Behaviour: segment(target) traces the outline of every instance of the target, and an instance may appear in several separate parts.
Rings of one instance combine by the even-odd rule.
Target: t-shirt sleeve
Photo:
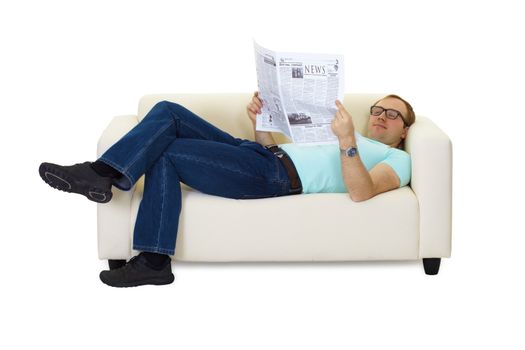
[[[397,149],[391,149],[386,159],[379,163],[385,163],[391,166],[400,179],[400,187],[406,186],[410,182],[411,176],[411,160],[410,156],[407,152]]]

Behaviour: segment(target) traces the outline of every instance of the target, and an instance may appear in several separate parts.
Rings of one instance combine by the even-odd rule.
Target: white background
[[[15,1],[0,4],[1,183],[2,189],[1,249],[0,345],[1,349],[58,348],[295,349],[405,349],[486,348],[523,349],[524,301],[523,177],[522,164],[524,54],[523,35],[525,25],[516,1],[477,2],[344,1],[188,1]],[[345,54],[347,92],[394,92],[411,101],[417,114],[431,117],[452,139],[454,155],[453,257],[443,260],[438,276],[426,276],[420,261],[298,264],[205,264],[173,263],[176,280],[171,286],[118,289],[101,284],[97,275],[107,264],[97,258],[96,205],[85,198],[50,189],[38,176],[38,165],[44,161],[68,164],[95,159],[97,139],[114,115],[135,114],[139,98],[144,94],[182,92],[251,92],[257,89],[252,38],[274,50]]]

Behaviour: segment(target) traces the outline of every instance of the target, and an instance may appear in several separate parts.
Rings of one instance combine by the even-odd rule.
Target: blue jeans
[[[99,160],[111,166],[123,174],[121,178],[115,179],[113,185],[122,190],[129,190],[144,173],[145,175],[144,193],[140,205],[134,231],[133,249],[170,255],[174,255],[180,213],[182,204],[180,182],[206,194],[235,199],[250,199],[282,196],[291,194],[291,184],[285,168],[278,157],[258,143],[244,139],[236,138],[216,127],[179,104],[163,101],[156,104],[148,113],[142,121],[103,154]]]

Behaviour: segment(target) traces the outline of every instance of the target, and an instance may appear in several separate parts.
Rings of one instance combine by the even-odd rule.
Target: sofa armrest
[[[450,138],[428,118],[418,116],[416,121],[410,128],[405,143],[405,150],[411,155],[412,165],[411,187],[418,199],[420,212],[420,237],[419,252],[420,258],[443,257],[450,257],[451,249],[452,209],[452,146]]]
[[[135,186],[128,191],[123,191],[114,186],[112,188],[113,196],[110,202],[103,204],[97,204],[97,222],[98,244],[98,253],[99,259],[125,259],[131,257],[131,239],[130,235],[131,215],[131,201]],[[124,115],[114,117],[104,131],[99,139],[97,146],[97,158],[100,156],[123,136],[139,123],[137,115]]]

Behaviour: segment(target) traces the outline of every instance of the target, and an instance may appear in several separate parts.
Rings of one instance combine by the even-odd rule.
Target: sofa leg
[[[110,259],[109,258],[108,263],[110,270],[118,269],[126,264],[126,260],[116,260]]]
[[[423,258],[423,262],[425,273],[428,275],[434,275],[438,274],[441,258]]]

